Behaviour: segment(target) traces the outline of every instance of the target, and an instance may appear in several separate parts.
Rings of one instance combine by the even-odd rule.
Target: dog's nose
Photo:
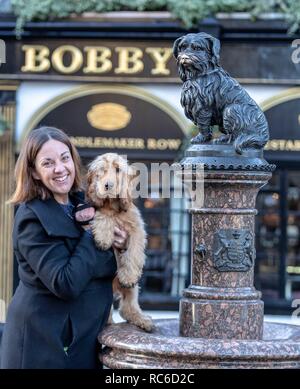
[[[113,185],[113,183],[111,182],[106,182],[104,186],[105,188],[105,190],[109,190],[112,189]]]
[[[183,55],[180,55],[180,59],[182,60],[186,60],[190,58],[185,54],[181,54]]]

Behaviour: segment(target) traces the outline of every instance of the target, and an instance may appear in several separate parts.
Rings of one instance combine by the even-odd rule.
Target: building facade
[[[192,31],[185,31],[179,23],[165,15],[143,16],[71,19],[63,22],[29,23],[21,39],[16,39],[14,31],[15,22],[12,16],[2,14],[0,18],[0,37],[6,45],[6,62],[0,66],[0,198],[1,204],[0,223],[1,227],[0,244],[0,298],[8,302],[18,281],[16,268],[13,264],[10,236],[14,211],[4,204],[12,190],[12,178],[14,163],[26,134],[40,125],[53,125],[66,131],[77,147],[82,158],[84,169],[93,158],[102,153],[112,151],[126,155],[130,162],[141,163],[148,167],[149,192],[137,202],[145,219],[148,236],[147,263],[141,285],[141,302],[144,307],[159,309],[177,309],[181,290],[189,283],[190,255],[190,222],[185,199],[172,196],[177,183],[161,177],[159,171],[164,163],[170,165],[181,158],[192,131],[191,123],[185,118],[180,102],[181,86],[171,48],[175,39],[189,32],[205,31],[219,38],[222,44],[221,57],[222,66],[241,83],[263,109],[269,122],[271,139],[266,148],[265,157],[268,161],[277,164],[277,169],[270,182],[258,196],[257,236],[256,287],[263,292],[266,312],[290,311],[293,300],[300,296],[300,52],[300,41],[287,35],[287,26],[280,20],[262,20],[255,23],[246,18],[225,18],[206,20]],[[172,186],[170,196],[162,196],[163,188]]]

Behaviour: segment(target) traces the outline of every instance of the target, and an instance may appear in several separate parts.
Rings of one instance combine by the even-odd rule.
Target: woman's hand
[[[89,207],[75,212],[75,220],[80,223],[90,221],[92,221],[95,215],[95,208],[91,207]],[[85,225],[81,224],[82,228],[86,229],[84,230],[88,230],[90,229],[90,225],[88,224]],[[83,205],[81,204],[77,205],[79,206]]]
[[[126,251],[126,250],[128,247],[128,233],[124,230],[119,227],[115,227],[114,232],[114,236],[113,247],[121,252]]]

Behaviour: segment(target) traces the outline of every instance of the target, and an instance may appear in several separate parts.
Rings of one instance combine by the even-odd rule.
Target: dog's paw
[[[191,139],[191,144],[207,143],[212,139],[212,135],[211,134],[207,135],[204,135],[200,133],[198,135]]]
[[[108,244],[107,244],[103,244],[102,247],[103,250],[107,250],[112,246]]]
[[[241,145],[237,144],[236,143],[235,148],[236,153],[241,155],[243,151]]]
[[[227,134],[229,135],[222,135],[218,138],[214,139],[213,142],[215,144],[219,144],[230,143],[232,139],[232,134]]]
[[[119,279],[119,283],[122,288],[129,289],[133,288],[137,285],[138,281],[135,283],[130,283],[132,284],[126,283],[121,283]]]
[[[96,241],[95,242],[97,247],[102,250],[108,250],[111,246],[112,245],[106,242],[100,241],[102,242]]]
[[[147,332],[153,332],[155,328],[155,326],[153,322],[151,317],[146,315],[142,315],[142,316],[138,318],[138,319],[134,324],[140,328],[146,331]]]

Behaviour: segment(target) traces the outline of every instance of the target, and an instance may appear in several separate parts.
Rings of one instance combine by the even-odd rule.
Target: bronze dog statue
[[[218,125],[220,131],[225,134],[214,140],[214,143],[233,143],[237,153],[241,154],[243,149],[250,148],[262,149],[269,139],[269,130],[265,116],[254,100],[248,94],[245,89],[220,66],[219,61],[220,44],[219,40],[205,33],[189,34],[179,38],[174,42],[173,51],[178,67],[179,75],[183,83],[181,98],[181,104],[184,108],[185,114],[199,128],[199,134],[190,141],[195,144],[209,142],[213,136],[213,126]]]

